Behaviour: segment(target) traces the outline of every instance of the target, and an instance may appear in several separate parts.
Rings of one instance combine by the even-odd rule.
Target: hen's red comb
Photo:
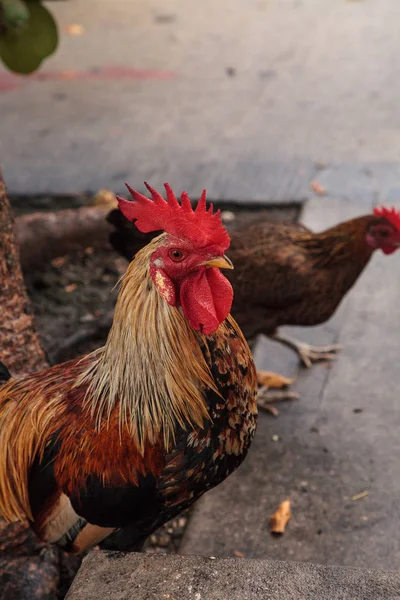
[[[388,221],[400,232],[400,211],[399,211],[393,207],[391,209],[384,207],[375,207],[373,211],[375,216],[384,218]]]
[[[221,247],[223,252],[230,246],[230,238],[222,223],[219,209],[214,215],[212,203],[207,211],[206,202],[206,189],[202,193],[196,208],[193,210],[187,192],[182,192],[180,204],[168,183],[164,183],[167,199],[166,201],[155,189],[145,182],[147,188],[151,194],[152,200],[134,190],[127,183],[126,186],[133,198],[133,202],[117,196],[120,210],[128,220],[134,221],[137,228],[144,233],[161,230],[180,238],[190,240],[195,246],[202,247],[210,245]]]

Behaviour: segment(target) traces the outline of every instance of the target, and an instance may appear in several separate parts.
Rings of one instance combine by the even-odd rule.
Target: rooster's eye
[[[180,250],[176,249],[173,249],[169,251],[169,255],[172,260],[176,262],[182,261],[184,257],[184,253]]]

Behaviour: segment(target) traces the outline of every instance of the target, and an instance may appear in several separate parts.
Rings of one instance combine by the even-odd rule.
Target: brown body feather
[[[28,518],[43,539],[65,543],[69,535],[73,541],[72,550],[80,551],[127,524],[133,523],[140,539],[169,518],[190,504],[207,489],[219,483],[243,460],[255,431],[256,419],[256,375],[248,345],[231,316],[210,336],[203,336],[190,328],[179,309],[168,305],[160,296],[148,272],[149,257],[163,235],[138,254],[123,279],[113,326],[105,347],[85,357],[53,367],[20,380],[11,379],[0,388],[0,515],[10,521]]]
[[[270,223],[253,223],[244,231],[233,236],[230,254],[236,270],[229,275],[235,290],[232,312],[246,337],[250,338],[259,333],[271,334],[281,325],[316,325],[330,318],[346,294],[354,284],[372,256],[373,251],[365,242],[366,229],[376,217],[368,215],[336,226],[324,232],[317,234],[296,226],[275,225]]]

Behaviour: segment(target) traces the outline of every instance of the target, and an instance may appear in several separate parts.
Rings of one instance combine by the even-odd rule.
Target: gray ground
[[[101,552],[89,555],[84,561],[81,569],[67,596],[67,600],[96,600],[100,597],[105,600],[163,600],[299,600],[400,600],[400,574],[394,573],[349,569],[264,560],[240,560],[193,557],[165,556],[150,557],[142,554],[122,554]]]
[[[146,178],[156,186],[166,180],[178,188],[186,188],[195,195],[206,185],[213,199],[286,201],[308,197],[310,180],[316,175],[332,195],[400,195],[398,130],[400,125],[399,96],[398,25],[400,21],[400,3],[396,0],[246,0],[201,0],[132,0],[70,0],[48,3],[60,22],[61,46],[55,57],[47,62],[41,78],[17,82],[0,71],[0,111],[1,117],[0,154],[10,190],[14,193],[51,192],[80,192],[105,186],[120,191],[126,179],[137,186]],[[69,36],[64,27],[77,22],[85,28],[82,36]],[[317,171],[326,164],[336,167]]]
[[[212,199],[240,202],[292,202],[314,197],[309,184],[315,179],[327,192],[326,197],[315,197],[305,207],[304,222],[317,228],[370,210],[374,202],[400,203],[399,21],[399,0],[266,0],[140,1],[71,0],[50,5],[58,17],[63,31],[60,51],[47,63],[41,77],[20,81],[0,71],[0,155],[8,187],[13,194],[85,192],[105,186],[121,192],[125,180],[140,188],[144,178],[156,186],[167,180],[178,189],[187,188],[195,197],[205,185]],[[182,545],[181,552],[275,558],[398,570],[400,562],[400,463],[398,391],[400,375],[397,370],[399,309],[398,278],[400,255],[376,257],[332,322],[317,330],[296,332],[303,339],[343,342],[345,348],[332,370],[322,364],[300,374],[298,385],[302,400],[282,407],[278,421],[262,415],[254,447],[241,470],[199,503]],[[298,372],[295,355],[263,340],[255,353],[259,365],[289,374]],[[293,500],[293,517],[283,538],[273,540],[268,533],[268,517],[285,496]],[[63,27],[78,22],[86,29],[81,37],[69,37]],[[352,496],[366,490],[369,496],[353,501]]]

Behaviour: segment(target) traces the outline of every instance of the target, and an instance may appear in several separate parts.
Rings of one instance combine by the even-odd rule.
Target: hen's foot
[[[310,368],[312,364],[319,361],[330,360],[335,360],[337,352],[341,350],[343,346],[337,345],[332,345],[317,347],[319,346],[314,346],[304,343],[299,343],[297,346],[296,351],[302,363],[305,367]]]
[[[336,353],[343,348],[342,346],[336,344],[324,346],[314,346],[286,336],[278,332],[270,335],[270,338],[281,343],[288,347],[297,353],[303,365],[308,368],[312,366],[313,363],[323,360],[332,360],[336,358]]]
[[[285,401],[289,401],[299,399],[300,395],[296,392],[292,392],[287,390],[279,390],[281,391],[271,390],[268,386],[264,386],[259,388],[257,398],[257,404],[259,409],[266,411],[273,415],[274,417],[278,417],[279,413],[278,409],[273,405],[276,403]]]

